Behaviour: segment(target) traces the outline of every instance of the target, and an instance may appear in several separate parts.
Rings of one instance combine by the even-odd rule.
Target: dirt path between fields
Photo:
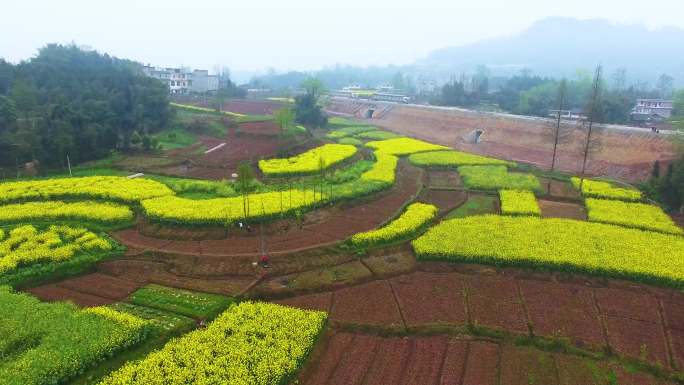
[[[334,215],[328,215],[321,221],[314,221],[301,227],[293,226],[284,231],[266,235],[265,246],[269,255],[283,255],[333,245],[348,238],[356,233],[370,230],[382,225],[396,215],[404,206],[418,195],[424,174],[422,170],[402,161],[397,171],[396,183],[392,189],[379,194],[379,197],[353,206],[334,209]],[[256,225],[251,233],[232,232],[226,239],[210,240],[172,240],[155,238],[141,234],[137,229],[129,229],[113,233],[113,237],[127,246],[141,250],[187,255],[198,255],[215,258],[257,256],[261,254],[261,241],[258,228]],[[323,215],[313,211],[310,215]]]

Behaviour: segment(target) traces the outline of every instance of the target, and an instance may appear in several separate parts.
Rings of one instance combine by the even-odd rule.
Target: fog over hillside
[[[627,70],[627,82],[646,81],[652,85],[661,73],[672,75],[678,85],[684,84],[684,30],[673,27],[651,30],[641,25],[630,25],[616,24],[603,20],[580,20],[556,17],[540,20],[519,35],[488,40],[458,47],[450,47],[438,50],[416,62],[414,71],[432,73],[438,77],[473,71],[477,65],[487,65],[494,75],[509,75],[526,68],[538,74],[552,76],[571,76],[579,69],[591,70],[597,64],[603,64],[608,74],[620,67]]]

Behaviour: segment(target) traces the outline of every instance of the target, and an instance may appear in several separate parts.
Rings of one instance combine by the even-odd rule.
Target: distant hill
[[[510,75],[526,68],[537,74],[552,76],[572,76],[578,69],[591,70],[599,63],[604,65],[608,77],[616,68],[627,69],[627,85],[642,80],[654,85],[660,74],[665,73],[675,78],[675,83],[684,87],[684,30],[672,27],[650,30],[640,25],[614,24],[605,20],[580,20],[555,17],[541,20],[519,35],[488,40],[468,45],[441,49],[416,62],[414,69],[420,72],[431,72],[439,77],[473,71],[477,65],[485,64],[489,67],[493,75]]]

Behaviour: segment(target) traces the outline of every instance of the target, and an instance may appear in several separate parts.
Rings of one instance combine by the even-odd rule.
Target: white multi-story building
[[[143,73],[148,76],[164,81],[168,84],[170,94],[178,95],[182,95],[190,93],[199,93],[214,92],[218,90],[219,80],[217,75],[209,75],[208,70],[197,70],[191,71],[186,68],[163,68],[148,66],[143,66]]]
[[[637,105],[632,109],[631,116],[634,121],[661,121],[672,117],[673,107],[673,100],[659,99],[637,99]]]

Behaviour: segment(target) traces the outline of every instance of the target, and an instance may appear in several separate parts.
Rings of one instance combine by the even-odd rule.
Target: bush
[[[511,167],[515,165],[514,163],[492,158],[466,153],[455,151],[430,151],[411,155],[408,160],[413,164],[420,167],[456,167],[466,165],[502,165]]]
[[[501,212],[505,215],[527,215],[540,216],[541,212],[535,196],[532,192],[515,190],[500,190],[499,194],[501,205]]]
[[[259,167],[264,174],[270,177],[314,174],[321,171],[321,167],[324,170],[341,162],[355,155],[357,151],[356,146],[341,144],[325,144],[325,145],[315,148],[293,157],[289,158],[280,158],[264,160],[259,160]]]
[[[126,384],[131,385],[177,385],[195,383],[218,384],[241,384],[260,385],[283,384],[290,379],[305,360],[326,323],[327,313],[301,310],[272,304],[244,302],[231,308],[220,316],[205,329],[192,332],[168,343],[160,350],[153,352],[141,361],[129,363],[102,381],[100,385]]]
[[[379,141],[373,141],[366,143],[366,146],[375,149],[376,152],[398,156],[409,155],[414,153],[448,149],[447,147],[426,142],[411,138],[400,137],[400,138],[391,139]]]
[[[14,294],[7,286],[0,286],[0,361],[0,380],[3,384],[40,385],[50,385],[64,382],[96,364],[113,356],[117,353],[144,340],[148,332],[148,324],[135,317],[105,308],[93,308],[86,310],[79,310],[74,305],[66,303],[47,304],[25,294]]]
[[[443,221],[412,243],[418,258],[422,260],[442,260],[454,262],[484,263],[505,266],[520,266],[578,272],[632,279],[684,288],[684,237],[644,231],[605,224],[563,219],[544,219],[536,217],[514,217],[486,215]]]
[[[585,202],[588,212],[588,219],[593,222],[600,222],[647,230],[651,230],[674,234],[683,234],[682,229],[676,225],[668,215],[662,211],[659,207],[641,203],[633,203],[620,201],[588,198]]]
[[[519,190],[528,190],[537,192],[541,192],[542,188],[536,176],[529,174],[513,173],[509,173],[505,166],[459,166],[458,171],[462,178],[465,187],[470,189],[481,190],[498,190],[502,189]]]
[[[422,229],[437,215],[438,211],[437,207],[429,204],[419,203],[413,203],[396,219],[381,228],[366,232],[355,234],[351,239],[351,243],[357,246],[364,246],[364,247],[390,243],[403,239],[408,238],[416,234]]]
[[[633,189],[621,188],[612,186],[609,182],[585,179],[582,185],[582,195],[588,197],[612,199],[628,201],[638,201],[642,199],[641,192]],[[575,177],[570,179],[575,188],[579,189],[581,178]]]

